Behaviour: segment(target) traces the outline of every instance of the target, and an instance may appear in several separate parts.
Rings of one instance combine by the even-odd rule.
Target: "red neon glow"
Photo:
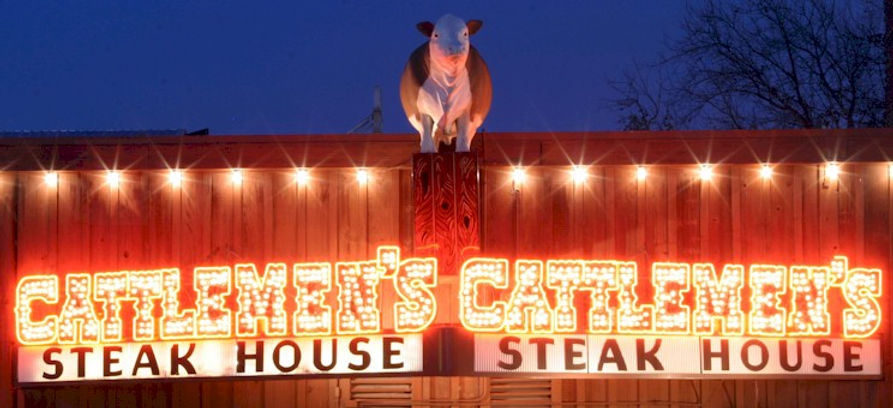
[[[16,304],[15,308],[16,318],[16,335],[19,343],[25,345],[47,344],[56,341],[58,335],[57,326],[58,317],[54,315],[45,316],[41,321],[31,321],[32,308],[30,304],[34,301],[40,301],[47,304],[54,304],[58,302],[58,294],[59,288],[57,276],[52,275],[25,276],[19,280],[16,290]]]
[[[609,291],[615,291],[619,289],[618,271],[620,266],[617,262],[605,261],[583,261],[583,267],[582,280],[584,288],[590,292],[589,328],[589,333],[610,333],[613,327],[614,314],[609,305]]]
[[[652,281],[655,287],[654,302],[654,327],[657,332],[683,334],[690,332],[690,307],[683,305],[683,293],[690,290],[690,264],[657,262],[652,267]]]
[[[877,300],[881,295],[881,280],[882,274],[879,269],[870,269],[858,268],[849,271],[844,286],[844,292],[845,298],[850,307],[844,310],[843,316],[844,324],[844,332],[847,337],[857,337],[861,338],[868,337],[875,333],[881,325],[881,309]]]
[[[741,291],[744,279],[744,267],[740,265],[726,265],[723,269],[721,280],[717,278],[715,267],[711,264],[693,264],[693,271],[694,285],[697,292],[694,316],[694,332],[698,334],[714,334],[718,331],[715,322],[720,320],[719,331],[721,335],[742,335],[744,330],[744,316],[741,310]]]
[[[163,291],[163,277],[166,270],[154,270],[152,271],[141,271],[131,272],[128,277],[130,298],[136,300],[135,306],[136,314],[133,324],[134,332],[134,339],[139,341],[144,340],[154,340],[156,337],[156,323],[153,314],[153,308],[154,302],[162,297]],[[102,341],[107,341],[104,337]]]
[[[790,287],[793,299],[792,304],[792,309],[788,317],[788,334],[795,335],[814,335],[818,334],[827,335],[831,330],[830,315],[827,311],[828,291],[830,286],[831,276],[829,267],[805,267],[795,266],[790,269]]]
[[[505,326],[508,332],[516,333],[537,332],[552,332],[552,310],[547,299],[543,286],[543,263],[539,261],[518,260],[515,264],[516,284],[507,306]]]
[[[503,289],[508,287],[508,260],[504,259],[482,258],[472,258],[464,263],[461,269],[459,300],[460,314],[459,318],[464,327],[473,331],[499,331],[504,325],[505,320],[506,302],[502,301],[491,301],[487,307],[481,301],[480,285],[488,285],[496,289]]]
[[[205,338],[229,337],[232,332],[232,312],[225,305],[225,297],[231,293],[231,269],[227,267],[201,267],[194,270],[194,288],[197,294],[196,301],[196,310],[197,336]]]
[[[391,279],[397,271],[400,266],[400,251],[399,247],[393,246],[380,246],[377,250],[377,260],[379,268],[382,270],[381,277]]]
[[[714,264],[654,263],[651,268],[652,304],[639,304],[639,276],[636,263],[613,261],[547,260],[544,278],[540,261],[523,260],[516,262],[513,285],[507,302],[496,296],[485,296],[482,288],[509,289],[507,259],[477,258],[466,261],[460,273],[460,320],[466,329],[478,332],[503,331],[507,332],[554,333],[579,332],[576,319],[575,295],[590,292],[589,333],[611,333],[687,335],[828,336],[835,318],[847,337],[868,337],[875,333],[881,323],[881,272],[876,269],[850,269],[845,256],[835,256],[830,265],[813,266],[751,265],[746,276],[744,264],[723,264],[721,276],[717,276]],[[838,314],[828,310],[828,294],[841,275],[845,277],[840,293],[850,307]],[[746,314],[742,309],[742,291],[746,280],[750,290],[750,309]],[[552,327],[548,325],[550,308]]]
[[[284,308],[285,298],[285,290],[287,283],[287,266],[283,263],[271,263],[266,265],[263,278],[259,278],[255,264],[237,264],[235,268],[237,280],[239,310],[237,316],[237,332],[239,336],[254,336],[258,334],[258,326],[262,320],[265,324],[264,331],[266,335],[277,336],[287,334],[287,315]]]
[[[97,316],[90,298],[92,282],[92,277],[87,274],[77,273],[66,275],[66,299],[59,316],[59,327],[58,339],[61,344],[73,344],[78,343],[87,344],[98,343],[100,338],[100,321]]]
[[[180,281],[180,273],[179,269],[174,268],[161,270],[163,281],[162,305],[163,313],[161,320],[161,338],[164,340],[195,338],[195,310],[191,310],[180,311],[179,303]]]
[[[749,315],[749,327],[748,332],[753,335],[764,336],[781,336],[785,334],[785,321],[786,311],[781,305],[780,296],[785,292],[787,272],[785,266],[769,265],[752,265],[750,271],[750,287],[752,292],[751,299],[752,309]]]
[[[618,262],[619,290],[617,296],[618,301],[617,320],[617,332],[624,333],[651,333],[653,325],[653,306],[649,305],[643,306],[638,306],[638,297],[636,290],[638,280],[637,265],[633,262]]]
[[[380,331],[380,311],[378,307],[378,286],[381,273],[377,262],[373,261],[336,263],[336,283],[339,288],[337,322],[336,326],[339,334],[375,333]]]
[[[399,332],[418,332],[424,330],[433,322],[437,312],[437,301],[432,290],[437,284],[437,258],[425,258],[423,259],[411,259],[401,262],[394,277],[396,292],[402,300],[394,303],[395,330]]]
[[[104,318],[101,323],[102,325],[102,339],[109,341],[121,341],[123,334],[123,323],[121,317],[122,301],[128,296],[128,274],[124,272],[115,272],[113,273],[98,273],[94,275],[95,279],[95,289],[93,293],[94,300],[105,304],[104,311]]]
[[[640,282],[637,263],[612,260],[516,260],[511,271],[507,258],[471,258],[462,265],[459,276],[458,318],[464,328],[479,332],[542,333],[618,333],[667,335],[778,336],[827,336],[842,332],[846,338],[864,338],[874,335],[881,325],[882,272],[878,269],[851,268],[846,257],[837,255],[826,265],[756,265],[724,264],[719,276],[713,263],[653,263],[648,281]],[[22,345],[59,344],[265,336],[270,337],[372,333],[381,332],[382,310],[393,313],[395,332],[422,332],[436,320],[437,258],[401,258],[398,247],[380,247],[374,260],[360,262],[296,263],[290,276],[285,263],[267,263],[261,276],[253,263],[195,268],[184,299],[195,308],[181,308],[182,276],[177,268],[149,270],[67,274],[64,278],[64,293],[57,275],[23,276],[16,286],[15,324],[17,341]],[[381,307],[379,295],[389,280],[397,299],[390,307]],[[847,303],[843,310],[829,310],[830,297]],[[750,302],[742,301],[742,289],[749,287]],[[297,291],[291,300],[286,293],[289,284]],[[590,307],[583,319],[581,303]],[[743,302],[751,308],[742,311]]]
[[[293,314],[294,324],[294,334],[298,336],[305,335],[327,335],[332,333],[332,317],[331,308],[325,304],[325,294],[332,290],[331,275],[331,264],[325,263],[303,263],[294,265],[294,286],[298,289],[297,300],[297,311]]]
[[[551,290],[555,291],[555,302],[556,304],[554,309],[555,319],[553,326],[554,332],[575,332],[577,328],[577,311],[573,301],[574,293],[579,289],[582,282],[582,273],[583,271],[582,262],[578,261],[557,261],[551,260],[546,264],[547,288]]]

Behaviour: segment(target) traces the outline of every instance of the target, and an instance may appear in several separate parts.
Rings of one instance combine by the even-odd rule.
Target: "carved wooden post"
[[[475,152],[462,153],[446,152],[448,153],[418,154],[413,155],[413,194],[415,209],[414,225],[415,229],[414,242],[416,256],[437,256],[439,264],[439,273],[447,275],[457,274],[463,259],[478,253],[480,247],[479,214],[479,166],[478,157]]]

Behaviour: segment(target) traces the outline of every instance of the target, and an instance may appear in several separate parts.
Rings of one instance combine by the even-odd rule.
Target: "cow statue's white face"
[[[454,69],[465,65],[468,57],[469,47],[469,28],[465,21],[450,14],[446,14],[437,21],[430,36],[429,49],[432,61],[442,66]]]

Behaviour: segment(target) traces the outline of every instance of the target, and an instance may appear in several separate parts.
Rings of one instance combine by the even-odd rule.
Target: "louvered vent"
[[[552,381],[547,379],[509,378],[490,378],[490,401],[492,406],[513,406],[536,407],[551,407]]]
[[[393,378],[371,378],[354,378],[350,380],[350,401],[358,407],[406,407],[411,406],[412,392],[412,382],[410,378],[395,377]]]

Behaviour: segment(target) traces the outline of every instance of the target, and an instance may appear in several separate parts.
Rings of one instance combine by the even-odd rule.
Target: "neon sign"
[[[814,266],[753,265],[725,264],[718,276],[713,264],[653,263],[650,275],[654,299],[652,304],[643,304],[638,297],[639,275],[635,262],[549,260],[545,269],[540,261],[519,260],[515,262],[515,283],[507,300],[484,301],[481,288],[507,289],[508,273],[507,260],[477,258],[467,261],[462,269],[459,299],[461,322],[467,330],[478,332],[532,333],[576,332],[574,295],[587,295],[590,300],[589,318],[584,333],[600,333],[744,336],[828,336],[834,323],[840,323],[847,338],[869,338],[881,325],[881,273],[879,269],[849,268],[846,256],[836,256],[830,265]],[[839,314],[828,310],[828,297],[833,287],[848,306]],[[746,285],[749,290],[749,311],[744,313],[742,291]],[[545,295],[544,285],[555,292],[553,304]],[[685,296],[693,297],[689,305]],[[784,305],[781,297],[789,299]]]
[[[662,341],[701,353],[701,375],[716,373],[708,366],[717,354],[724,364],[740,350],[742,368],[760,364],[749,353],[766,349],[774,362],[789,354],[790,339],[801,339],[813,345],[814,360],[837,352],[839,361],[857,361],[859,355],[873,356],[878,346],[872,337],[882,324],[882,272],[878,269],[852,268],[845,256],[836,256],[826,265],[765,265],[655,262],[646,273],[633,261],[601,260],[470,258],[458,270],[458,297],[451,291],[438,291],[437,258],[402,258],[398,247],[382,246],[371,261],[247,264],[196,267],[189,278],[177,268],[23,276],[16,287],[15,328],[20,349],[20,374],[39,382],[41,378],[77,380],[85,377],[61,369],[69,363],[86,370],[88,360],[107,365],[125,361],[134,366],[131,378],[149,378],[137,372],[147,364],[149,353],[171,353],[170,361],[193,368],[197,375],[276,375],[293,372],[333,374],[325,368],[339,366],[348,374],[373,366],[399,373],[422,369],[422,337],[438,316],[438,303],[455,302],[456,314],[437,321],[455,321],[475,338],[475,360],[487,373],[512,371],[492,366],[487,358],[501,354],[507,367],[541,373],[553,372],[521,362],[527,349],[547,360],[553,343],[561,342],[565,361],[599,361],[627,351],[661,363],[685,365],[659,349]],[[193,351],[209,358],[234,351],[235,365],[215,368],[192,363]],[[346,363],[331,355],[332,366],[321,363],[324,356],[313,354],[313,366],[300,362],[301,350],[309,354],[341,351]],[[333,341],[330,347],[320,346],[321,338]],[[257,370],[245,370],[245,362],[253,362]],[[386,295],[395,300],[390,305],[382,304]],[[91,378],[110,378],[102,372]],[[377,354],[368,347],[384,350]]]
[[[646,304],[640,300],[641,275],[635,262],[588,260],[517,260],[510,269],[508,259],[472,258],[463,263],[459,276],[459,321],[468,331],[519,333],[606,333],[793,337],[829,335],[833,326],[839,326],[847,338],[869,338],[881,325],[881,270],[849,267],[847,257],[836,256],[829,265],[803,266],[725,264],[718,272],[713,264],[653,263],[650,275],[653,302]],[[130,341],[247,337],[267,337],[370,334],[381,332],[380,286],[388,281],[400,300],[391,305],[395,332],[421,332],[431,325],[438,311],[433,289],[437,284],[437,260],[433,258],[401,258],[397,247],[381,247],[375,260],[359,262],[317,263],[268,263],[261,274],[253,263],[195,268],[192,281],[195,301],[192,308],[180,304],[181,274],[177,268],[88,274],[78,273],[64,275],[64,289],[56,275],[34,275],[21,278],[16,289],[16,334],[20,345],[61,344],[123,343],[124,323],[132,326]],[[37,303],[48,305],[61,303],[60,312],[34,317],[33,307]],[[576,296],[586,296],[589,306],[584,324],[578,325]],[[836,314],[828,308],[831,290],[848,305]],[[133,305],[132,322],[122,322],[124,301]],[[504,298],[483,299],[481,288],[502,292]],[[298,296],[286,303],[286,288],[290,281]],[[326,296],[334,291],[338,305],[326,304]],[[225,299],[235,297],[239,306],[231,311]],[[154,317],[156,303],[161,307],[161,318]]]
[[[121,312],[125,301],[133,303],[132,336],[126,340],[141,341],[255,337],[315,336],[331,334],[348,335],[380,333],[381,311],[378,288],[388,279],[401,300],[394,303],[395,331],[399,333],[421,332],[433,322],[438,305],[431,289],[436,285],[437,261],[433,258],[401,258],[397,247],[380,247],[376,260],[356,262],[316,263],[297,263],[292,265],[292,278],[288,280],[288,266],[283,263],[268,263],[260,275],[255,264],[241,263],[232,268],[228,266],[196,267],[193,274],[194,307],[190,308],[180,304],[181,276],[178,268],[89,274],[75,273],[66,275],[60,313],[48,313],[39,320],[33,320],[35,303],[50,305],[60,302],[60,284],[57,275],[32,275],[21,278],[16,290],[16,336],[21,345],[115,343],[125,341]],[[287,314],[286,288],[290,280],[297,293],[294,310]],[[337,309],[325,303],[326,295],[332,292],[333,280],[337,289]],[[238,307],[232,310],[227,305],[227,297],[236,296]],[[161,317],[156,319],[154,312],[155,303],[160,304]]]

